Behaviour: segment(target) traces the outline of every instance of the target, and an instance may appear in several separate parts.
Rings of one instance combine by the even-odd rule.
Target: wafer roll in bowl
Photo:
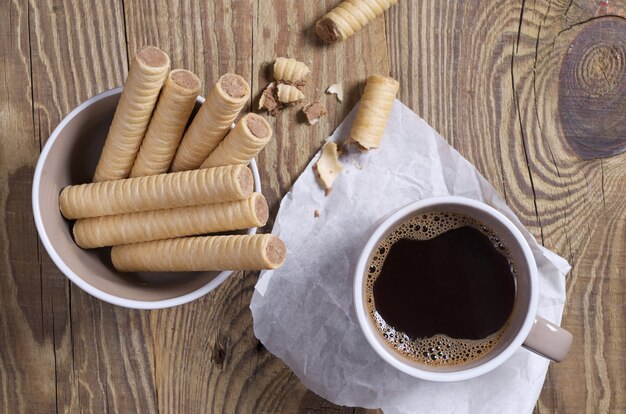
[[[177,69],[170,72],[158,100],[157,105],[140,148],[139,152],[131,170],[130,177],[138,177],[159,174],[168,172],[169,168],[183,135],[186,126],[193,109],[200,90],[200,81],[196,75],[189,71],[181,69]]]
[[[207,168],[219,166],[239,164],[246,164],[260,152],[267,144],[272,137],[273,133],[272,129],[268,122],[262,117],[254,113],[250,113],[242,117],[235,127],[211,154],[202,164],[201,168]]]
[[[59,201],[61,212],[66,219],[78,219],[154,210],[167,209],[205,204],[220,203],[245,199],[253,193],[253,174],[247,166],[238,165],[165,174],[70,186],[62,190]]]
[[[145,47],[137,52],[132,61],[126,81],[93,178],[95,182],[127,178],[129,175],[147,128],[159,94],[170,68],[170,59],[166,53],[155,47]]]
[[[179,171],[197,169],[209,155],[221,142],[242,109],[246,104],[250,95],[250,88],[247,82],[241,76],[230,73],[221,77],[210,92],[185,134],[176,153],[171,166],[171,171]]]
[[[190,237],[164,240],[113,247],[111,254],[113,265],[118,271],[127,272],[142,272],[146,271],[157,272],[189,271],[232,270],[251,270],[274,269],[279,267],[284,263],[286,255],[286,247],[283,241],[274,235],[243,235]]]
[[[76,221],[73,228],[74,240],[80,247],[87,249],[196,235],[246,229],[252,227],[259,227],[265,225],[268,219],[269,213],[267,202],[261,193],[254,193],[247,199],[233,202],[186,207],[173,209],[124,214],[84,219]]]

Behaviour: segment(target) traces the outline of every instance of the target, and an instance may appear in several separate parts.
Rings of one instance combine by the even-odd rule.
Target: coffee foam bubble
[[[483,232],[492,242],[509,260],[514,274],[515,270],[508,248],[499,235],[485,225],[470,217],[456,213],[437,211],[429,211],[415,216],[399,224],[391,230],[385,238],[375,247],[369,260],[365,288],[368,312],[378,329],[378,333],[388,345],[404,356],[410,359],[425,365],[436,366],[460,365],[469,363],[484,356],[494,349],[502,338],[507,324],[493,334],[485,338],[477,340],[451,338],[445,335],[437,335],[425,338],[411,338],[403,332],[398,331],[384,321],[380,314],[376,311],[373,290],[374,284],[379,275],[386,257],[391,247],[396,242],[401,239],[427,240],[453,229],[465,226],[471,226]]]

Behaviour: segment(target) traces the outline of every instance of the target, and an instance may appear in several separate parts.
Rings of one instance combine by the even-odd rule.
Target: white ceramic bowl
[[[35,171],[32,190],[33,214],[39,236],[46,250],[56,265],[69,279],[86,292],[104,301],[124,307],[140,309],[155,309],[171,307],[189,302],[207,294],[221,284],[233,272],[137,273],[119,273],[111,265],[109,249],[83,250],[74,243],[71,232],[71,223],[60,215],[58,199],[61,191],[67,185],[90,182],[121,93],[121,88],[116,88],[95,96],[80,105],[64,118],[51,135],[41,153]],[[254,191],[261,192],[259,172],[253,159],[250,165],[254,178]],[[205,100],[200,96],[196,103],[196,111]],[[255,235],[257,228],[249,228],[246,233]]]

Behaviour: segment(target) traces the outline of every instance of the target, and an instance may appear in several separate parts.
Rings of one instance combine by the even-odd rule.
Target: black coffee
[[[428,365],[454,365],[468,363],[486,354],[498,344],[514,307],[515,299],[515,269],[507,247],[493,231],[470,217],[446,212],[429,212],[412,218],[394,228],[375,250],[370,260],[366,291],[370,314],[379,327],[379,331],[387,343],[405,356]]]

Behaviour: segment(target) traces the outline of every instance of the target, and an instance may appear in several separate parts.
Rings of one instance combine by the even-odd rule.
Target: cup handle
[[[538,316],[536,316],[530,333],[523,344],[525,348],[539,355],[556,362],[561,362],[567,354],[570,348],[573,338],[570,332]]]

